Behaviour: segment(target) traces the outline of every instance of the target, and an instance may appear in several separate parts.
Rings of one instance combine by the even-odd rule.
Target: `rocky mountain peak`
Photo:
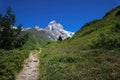
[[[69,32],[71,31],[64,30],[63,26],[59,23],[58,23],[54,20],[50,22],[47,27],[43,28],[38,27],[40,26],[35,26],[35,29],[38,31],[42,32],[48,36],[50,38],[52,39],[50,40],[55,40],[56,41],[59,37],[60,36],[61,36],[63,40],[69,37],[72,37],[74,34],[74,32]]]
[[[51,31],[53,31],[63,29],[63,26],[59,23],[58,23],[54,20],[55,21],[51,21],[45,29]]]
[[[61,36],[63,40],[69,37],[72,37],[74,34],[74,32],[72,32],[64,30],[63,26],[59,23],[57,23],[54,19],[53,22],[52,20],[44,30],[47,32],[45,33],[49,33],[47,34],[53,38],[53,40],[57,40],[59,37],[60,36]]]

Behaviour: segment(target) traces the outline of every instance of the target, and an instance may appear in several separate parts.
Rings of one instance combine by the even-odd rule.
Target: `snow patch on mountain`
[[[22,28],[22,31],[26,31],[33,28],[29,27],[27,28]]]
[[[45,29],[38,27],[40,26],[35,26],[34,28],[38,31],[44,30]]]

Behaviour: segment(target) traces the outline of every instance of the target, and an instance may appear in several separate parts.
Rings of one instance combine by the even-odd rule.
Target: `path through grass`
[[[40,52],[41,54],[41,50],[38,51],[36,50],[32,51],[31,52],[28,59],[26,59],[24,63],[24,67],[22,71],[17,75],[16,80],[37,80],[38,78],[38,70],[39,66],[38,68],[39,64],[39,60],[37,56]]]

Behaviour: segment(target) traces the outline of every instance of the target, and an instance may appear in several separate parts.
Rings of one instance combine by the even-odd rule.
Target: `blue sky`
[[[105,15],[104,14],[113,8],[119,5],[120,4],[120,0],[0,0],[0,12],[6,11],[5,10],[6,7],[11,6],[13,10],[15,15],[16,15],[16,25],[22,24],[25,27],[35,27],[33,26],[38,25],[43,28],[47,26],[50,21],[55,20],[57,21],[55,22],[61,23],[64,27],[65,29],[70,31],[74,31],[74,32],[80,29],[85,23],[90,21],[93,20],[101,18]]]

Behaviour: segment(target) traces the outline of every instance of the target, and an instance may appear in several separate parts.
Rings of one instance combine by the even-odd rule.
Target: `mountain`
[[[58,36],[61,36],[63,40],[67,38],[72,37],[74,34],[74,32],[72,32],[64,30],[63,26],[59,23],[56,23],[56,21],[51,21],[46,28],[43,28],[45,29],[38,27],[40,26],[35,26],[35,28],[36,30],[45,34],[52,40],[58,41],[56,40],[60,37]]]
[[[61,36],[63,40],[67,38],[71,37],[75,34],[72,32],[64,30],[62,25],[58,23],[54,22],[56,21],[51,21],[46,28],[41,28],[38,26],[36,26],[33,28],[28,27],[30,28],[23,28],[22,30],[23,34],[24,34],[28,33],[29,37],[28,41],[27,42],[23,47],[23,48],[34,49],[45,46],[46,44],[52,41],[58,41],[56,40],[60,37],[58,36]],[[12,28],[17,28],[15,26]]]
[[[27,33],[29,38],[28,39],[27,43],[22,47],[25,49],[38,49],[39,47],[43,47],[44,46],[49,42],[51,41],[46,35],[41,32],[40,32],[33,28],[29,28],[29,29],[23,31],[23,34],[26,34]]]
[[[39,78],[43,80],[48,80],[46,79],[53,80],[97,80],[119,80],[120,78],[120,34],[120,6],[118,6],[105,14],[105,15],[103,18],[92,21],[85,24],[81,29],[77,31],[71,39],[68,39],[61,42],[55,42],[48,45],[42,49],[42,53],[40,55],[40,59],[41,63],[40,65],[40,69],[39,74],[40,72]]]

